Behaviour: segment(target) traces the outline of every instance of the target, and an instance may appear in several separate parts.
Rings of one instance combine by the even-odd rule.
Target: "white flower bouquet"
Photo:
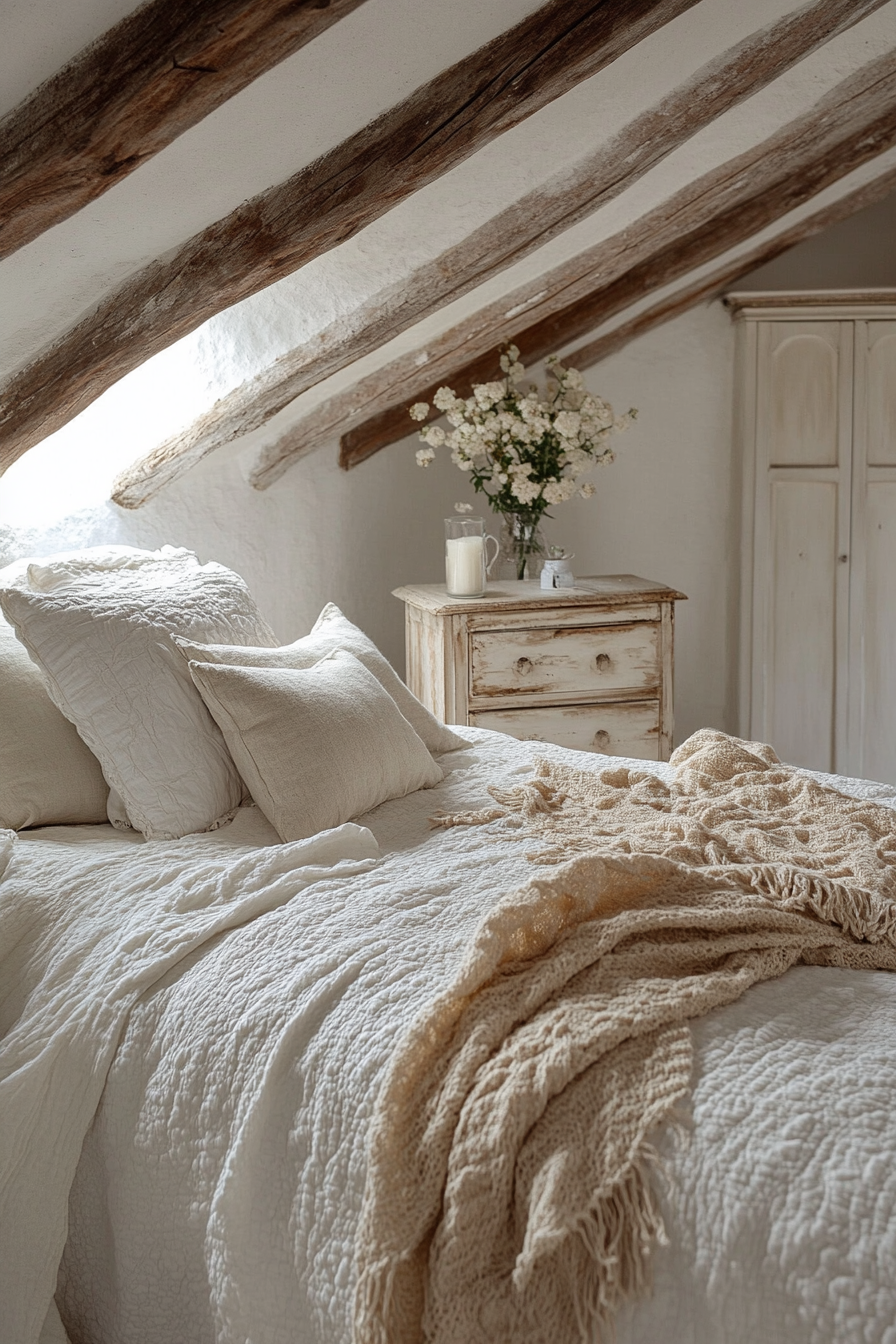
[[[525,392],[518,387],[525,374],[517,346],[511,345],[499,359],[504,378],[474,386],[471,398],[460,398],[448,387],[440,387],[433,397],[434,410],[445,414],[452,428],[450,433],[437,424],[427,424],[419,433],[425,446],[415,454],[419,466],[430,466],[438,448],[447,447],[456,466],[469,474],[475,490],[486,495],[493,510],[503,515],[511,533],[520,537],[520,544],[515,546],[518,577],[524,577],[529,558],[543,549],[536,533],[546,509],[578,495],[587,499],[596,492],[593,482],[582,479],[596,466],[610,464],[616,456],[608,440],[614,433],[623,430],[637,416],[634,409],[617,418],[608,402],[586,391],[580,371],[563,367],[556,355],[546,359],[547,383],[543,396],[534,384]],[[411,418],[420,423],[432,414],[429,403],[417,402],[410,409]]]

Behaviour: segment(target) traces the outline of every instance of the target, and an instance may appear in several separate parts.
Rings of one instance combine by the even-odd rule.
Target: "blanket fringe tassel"
[[[596,1197],[571,1229],[581,1242],[586,1253],[583,1264],[579,1257],[574,1257],[575,1273],[569,1288],[582,1341],[597,1341],[613,1330],[613,1318],[623,1302],[642,1294],[651,1285],[650,1258],[653,1243],[666,1241],[665,1231],[651,1185],[651,1169],[657,1165],[652,1150],[643,1151],[610,1193]]]
[[[353,1341],[362,1341],[366,1344],[389,1344],[387,1322],[390,1318],[395,1279],[400,1261],[384,1258],[365,1269],[357,1281],[355,1295]]]

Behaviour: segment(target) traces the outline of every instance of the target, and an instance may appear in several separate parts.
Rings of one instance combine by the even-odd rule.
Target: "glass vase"
[[[545,549],[538,519],[518,513],[503,513],[499,557],[500,577],[524,580],[537,578],[542,565]]]

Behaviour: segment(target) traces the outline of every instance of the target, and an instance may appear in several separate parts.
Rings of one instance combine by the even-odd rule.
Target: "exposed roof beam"
[[[742,243],[843,176],[896,144],[896,53],[891,53],[840,85],[808,114],[733,160],[700,178],[626,229],[567,262],[530,285],[485,308],[421,350],[403,357],[321,406],[261,453],[251,479],[259,489],[271,484],[298,457],[341,433],[341,464],[348,468],[409,433],[408,404],[431,399],[438,386],[449,381],[459,392],[494,375],[500,345],[514,340],[530,363],[590,332],[642,299]],[[525,326],[515,314],[522,306],[527,311]]]
[[[622,348],[635,338],[683,313],[700,302],[718,295],[741,276],[764,264],[800,242],[883,199],[896,188],[896,168],[892,168],[869,183],[847,194],[832,204],[807,216],[797,224],[731,260],[712,268],[708,274],[689,279],[672,293],[615,326],[609,331],[563,354],[570,367],[582,369],[593,366]],[[782,305],[787,296],[781,295]]]
[[[692,6],[697,0],[550,0],[547,5],[420,88],[400,104],[282,184],[258,196],[133,277],[0,389],[0,471],[74,416],[123,375],[224,308],[260,290],[348,238],[397,203],[610,62],[662,24]]]
[[[100,37],[0,121],[0,260],[88,204],[236,93],[358,6],[360,0],[150,0]]]
[[[450,381],[460,390],[494,375],[499,345],[512,338],[531,363],[588,332],[641,297],[679,277],[760,230],[843,175],[896,143],[896,53],[875,64],[887,71],[878,83],[835,109],[835,123],[810,118],[788,144],[786,135],[775,136],[776,146],[767,143],[760,156],[745,155],[712,174],[681,194],[611,242],[617,255],[594,268],[603,281],[592,292],[573,299],[539,320],[493,339],[489,349],[450,371]],[[407,402],[403,400],[341,436],[340,464],[349,469],[381,448],[408,435]],[[407,390],[409,400],[430,400],[445,375]],[[703,193],[712,186],[713,210]]]
[[[532,191],[459,244],[409,276],[407,281],[323,332],[313,341],[279,358],[274,365],[222,396],[210,410],[125,470],[116,481],[114,500],[125,507],[139,507],[211,452],[256,429],[310,387],[376,349],[420,319],[489,278],[618,195],[675,148],[722,113],[754,93],[802,57],[881,6],[883,0],[818,0],[813,4],[767,26],[711,62],[577,166],[575,176]]]
[[[802,241],[888,196],[896,187],[896,167],[892,167],[883,174],[828,205],[810,213],[795,224],[754,247],[738,250],[737,255],[689,277],[658,299],[612,325],[610,330],[563,355],[565,363],[580,370],[595,365],[638,337],[708,299],[719,296],[734,281]],[[248,480],[258,489],[268,488],[295,459],[333,442],[359,413],[361,392],[376,407],[374,376],[342,395],[333,398],[283,436],[297,450],[288,462],[278,462],[272,469],[271,459],[263,453]],[[380,398],[386,400],[400,383],[420,370],[407,358],[388,367],[391,380],[389,392],[380,383]],[[417,431],[408,419],[403,438]],[[494,376],[496,365],[492,364],[488,376]],[[358,463],[342,463],[346,470]]]
[[[896,168],[892,168],[880,177],[805,217],[798,223],[753,248],[739,250],[737,256],[685,280],[655,302],[611,325],[610,330],[563,355],[570,366],[582,369],[590,367],[627,345],[630,341],[677,316],[706,299],[717,296],[735,280],[807,238],[887,196],[896,186]],[[420,372],[414,357],[406,357],[373,376],[346,392],[329,400],[291,429],[267,452],[262,452],[249,480],[258,489],[268,488],[295,460],[333,442],[357,420],[359,412],[388,402],[402,386]],[[401,408],[405,416],[413,394],[409,393]],[[403,438],[417,429],[406,422]],[[493,376],[496,367],[493,362],[487,376]],[[347,469],[359,463],[342,463]],[[279,456],[285,449],[289,456]]]

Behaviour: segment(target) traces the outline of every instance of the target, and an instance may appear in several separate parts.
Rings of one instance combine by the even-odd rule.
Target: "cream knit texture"
[[[650,1133],[688,1093],[693,1060],[688,1020],[739,998],[750,985],[780,975],[797,962],[896,971],[896,820],[891,809],[847,797],[780,763],[771,748],[702,729],[673,754],[671,785],[638,770],[610,766],[597,775],[545,761],[532,782],[496,795],[496,809],[438,819],[443,826],[505,819],[517,837],[522,823],[542,847],[532,857],[561,867],[500,902],[480,927],[454,980],[415,1023],[391,1060],[371,1128],[367,1182],[357,1245],[355,1344],[467,1344],[610,1338],[614,1309],[647,1286],[651,1245],[663,1232],[653,1191]]]

